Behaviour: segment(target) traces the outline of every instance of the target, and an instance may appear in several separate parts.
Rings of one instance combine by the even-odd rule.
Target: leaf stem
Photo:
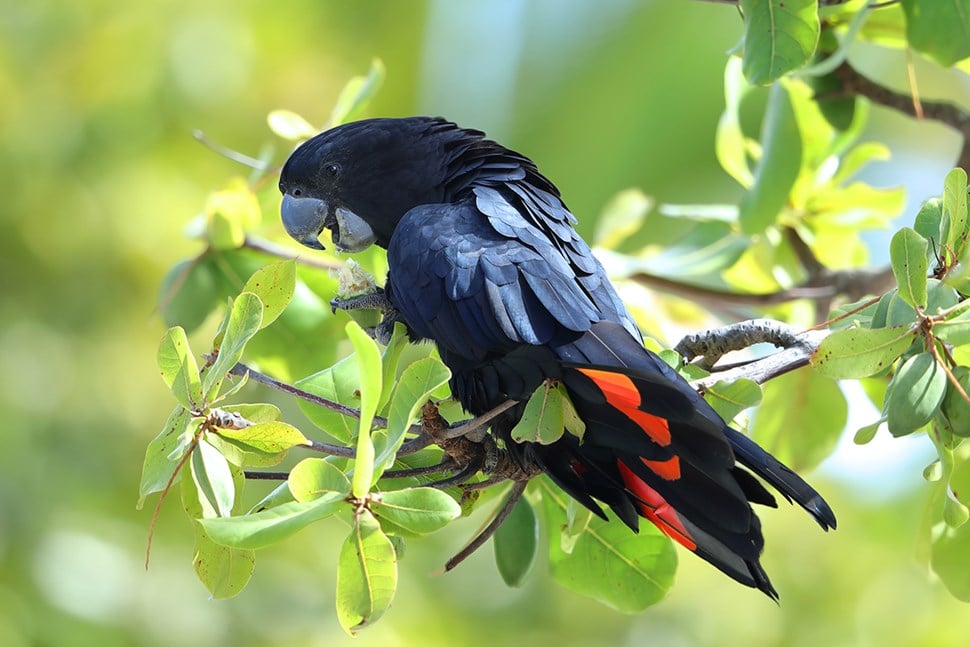
[[[446,562],[444,568],[446,572],[452,570],[490,539],[507,518],[526,489],[527,481],[515,481],[511,489],[509,496],[490,523],[459,552]]]

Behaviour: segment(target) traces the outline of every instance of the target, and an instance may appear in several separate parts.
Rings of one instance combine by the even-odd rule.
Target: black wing
[[[446,351],[474,361],[524,345],[556,345],[571,340],[600,320],[617,321],[639,339],[636,327],[596,259],[571,227],[571,214],[561,206],[554,210],[555,195],[534,197],[535,187],[506,184],[496,188],[477,186],[459,203],[418,206],[403,216],[388,247],[392,301],[414,332],[437,343]]]

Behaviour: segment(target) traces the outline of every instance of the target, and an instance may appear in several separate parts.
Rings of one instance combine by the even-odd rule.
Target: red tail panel
[[[686,529],[676,512],[657,491],[650,487],[634,474],[623,462],[618,460],[617,465],[625,485],[640,502],[640,510],[642,514],[665,534],[692,551],[697,550],[697,544]]]
[[[668,423],[666,419],[647,413],[639,409],[641,402],[641,395],[631,378],[621,373],[592,369],[580,369],[578,370],[592,380],[605,396],[608,404],[620,411],[640,427],[656,444],[667,447],[671,442],[671,436]]]

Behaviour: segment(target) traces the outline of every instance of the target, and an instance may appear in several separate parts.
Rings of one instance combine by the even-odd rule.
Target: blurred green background
[[[279,160],[288,152],[266,127],[267,112],[287,107],[322,125],[344,83],[380,56],[387,68],[386,83],[369,110],[370,115],[442,114],[530,155],[559,186],[587,233],[601,207],[617,191],[634,185],[667,203],[735,202],[741,191],[718,167],[713,152],[725,57],[742,32],[736,9],[702,2],[609,0],[393,1],[121,1],[7,0],[0,5],[0,166],[4,197],[0,211],[0,395],[4,427],[0,469],[0,645],[319,645],[346,642],[333,613],[334,568],[340,533],[321,525],[259,555],[256,576],[239,598],[212,602],[190,567],[192,532],[174,496],[160,517],[150,571],[142,566],[153,500],[140,512],[134,506],[143,451],[174,405],[155,368],[154,351],[164,327],[156,311],[159,284],[169,267],[200,250],[183,232],[210,192],[246,170],[206,149],[191,137],[197,128],[215,141],[253,155],[272,142]],[[502,585],[488,547],[447,577],[431,574],[474,533],[481,519],[464,520],[453,532],[409,545],[397,598],[388,616],[358,639],[359,644],[402,645],[966,645],[970,616],[919,563],[919,520],[925,495],[918,460],[885,466],[869,447],[813,475],[840,515],[840,530],[826,536],[801,512],[785,508],[764,516],[768,546],[764,562],[782,596],[781,606],[733,583],[699,560],[684,555],[674,590],[662,603],[635,617],[624,616],[558,588],[539,569],[522,590]],[[873,168],[869,181],[909,187],[908,219],[952,164],[960,141],[946,129],[874,110],[868,136],[889,142],[895,161]],[[970,87],[928,67],[920,72],[924,93],[970,103]],[[876,58],[860,47],[860,66],[903,88],[905,58]],[[266,235],[281,237],[272,204],[265,219]],[[918,444],[898,442],[895,454],[920,454]]]

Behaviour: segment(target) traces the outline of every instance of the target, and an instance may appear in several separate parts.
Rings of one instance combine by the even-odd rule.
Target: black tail
[[[647,518],[666,534],[741,583],[761,590],[774,599],[778,597],[759,561],[764,544],[759,521],[750,504],[776,505],[774,498],[743,466],[810,512],[824,529],[837,526],[832,509],[810,485],[740,432],[731,429],[677,373],[617,324],[602,321],[576,342],[555,349],[563,364],[562,379],[587,429],[582,442],[567,434],[561,441],[549,446],[536,445],[529,448],[558,486],[602,517],[603,513],[594,498],[610,507],[621,520],[636,531],[639,517]]]

